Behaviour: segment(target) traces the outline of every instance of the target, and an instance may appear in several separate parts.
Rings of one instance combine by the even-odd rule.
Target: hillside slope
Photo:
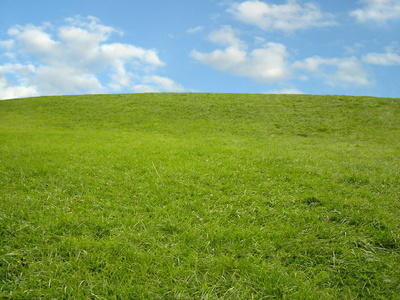
[[[397,299],[400,294],[400,99],[338,96],[218,94],[172,94],[93,95],[46,97],[0,101],[0,297],[23,298],[53,297],[122,299],[215,298],[240,299],[273,297],[293,299],[316,298],[330,299],[362,298]]]

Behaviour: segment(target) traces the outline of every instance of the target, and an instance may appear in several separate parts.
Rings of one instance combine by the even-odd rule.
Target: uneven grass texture
[[[94,95],[49,97],[0,101],[0,298],[9,299],[269,299],[400,299],[400,99],[335,96],[283,95],[205,94],[181,94]]]

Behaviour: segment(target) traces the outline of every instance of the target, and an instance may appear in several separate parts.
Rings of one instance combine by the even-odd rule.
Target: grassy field
[[[400,99],[336,96],[215,94],[190,94],[173,94],[95,95],[46,97],[0,101],[0,299],[9,299],[309,299],[400,299]]]

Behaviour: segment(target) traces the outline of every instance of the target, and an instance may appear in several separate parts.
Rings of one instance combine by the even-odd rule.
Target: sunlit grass
[[[264,298],[311,299],[363,298],[396,299],[400,297],[400,163],[400,99],[332,96],[285,95],[188,94],[137,94],[133,95],[97,95],[50,97],[1,101],[0,109],[0,297],[20,298],[181,299],[260,299]]]

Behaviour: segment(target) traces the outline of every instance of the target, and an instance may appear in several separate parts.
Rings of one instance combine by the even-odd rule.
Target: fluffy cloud
[[[400,65],[400,55],[390,52],[386,52],[388,53],[370,53],[362,57],[362,60],[367,63],[372,64],[385,66],[389,66]]]
[[[146,76],[141,79],[141,83],[133,87],[133,91],[138,92],[159,92],[163,90],[165,91],[176,92],[183,92],[184,88],[181,86],[177,84],[172,80],[166,77],[165,77],[153,75],[151,76]]]
[[[102,24],[94,17],[81,18],[77,17],[67,19],[67,25],[54,30],[51,25],[37,26],[30,25],[24,26],[17,26],[8,30],[9,40],[0,41],[0,46],[8,51],[9,56],[19,63],[0,65],[0,73],[1,77],[0,94],[1,99],[49,94],[86,93],[105,93],[110,91],[120,91],[124,88],[131,89],[142,81],[148,81],[156,69],[165,65],[158,56],[157,51],[153,49],[146,49],[129,44],[115,43],[106,43],[113,33],[123,34],[113,28]],[[160,91],[167,91],[176,90],[178,85],[166,77],[164,81],[158,80],[152,80],[152,87]],[[31,61],[25,64],[21,61]],[[166,78],[170,81],[167,85]]]
[[[372,82],[370,76],[361,63],[356,57],[340,58],[322,58],[318,56],[314,56],[301,61],[296,62],[293,64],[293,68],[313,74],[316,78],[322,78],[326,84],[334,87],[339,86],[345,87],[356,86],[371,86]]]
[[[34,65],[30,64],[25,65],[17,63],[17,64],[8,63],[0,66],[0,99],[7,99],[21,97],[37,96],[39,94],[36,87],[30,84],[26,78],[28,78],[36,71]],[[12,82],[7,78],[5,74],[7,74],[14,79],[20,83],[17,85]]]
[[[359,2],[364,4],[363,8],[361,8],[351,12],[350,15],[354,17],[359,22],[364,22],[373,21],[379,23],[385,23],[390,20],[400,19],[400,2],[397,0],[362,0]]]
[[[14,47],[15,43],[13,40],[9,40],[5,41],[0,41],[0,48],[2,48],[10,50]]]
[[[216,50],[210,53],[201,53],[195,50],[191,52],[191,56],[205,64],[209,65],[217,70],[226,71],[235,75],[252,78],[256,81],[270,83],[277,81],[285,80],[289,74],[287,69],[288,65],[286,58],[288,55],[284,45],[276,43],[267,43],[263,48],[255,49],[248,53],[247,51],[238,49],[232,46],[222,50]]]
[[[277,30],[287,32],[292,32],[299,30],[315,27],[331,26],[336,24],[333,19],[333,15],[327,13],[323,13],[315,4],[309,2],[302,5],[296,0],[290,0],[285,4],[280,5],[270,4],[257,0],[252,0],[239,3],[237,2],[233,3],[228,10],[236,19],[242,22],[256,26],[264,30]]]
[[[189,28],[187,31],[187,33],[192,34],[202,31],[204,28],[203,26],[198,26],[194,28]]]
[[[298,75],[298,80],[309,80],[308,75],[311,74],[316,78],[321,80],[327,85],[334,87],[372,86],[372,81],[370,75],[365,69],[360,60],[354,56],[345,58],[324,58],[317,56],[307,58],[301,61],[289,62],[289,54],[284,44],[276,43],[264,43],[261,47],[249,51],[247,45],[236,36],[236,32],[230,26],[224,26],[221,29],[211,33],[208,38],[212,42],[226,46],[224,49],[218,49],[208,53],[204,53],[194,50],[190,54],[193,58],[217,70],[227,72],[237,76],[249,77],[257,82],[270,84],[275,83],[281,83]],[[296,93],[302,93],[295,89],[293,90],[284,90],[285,93],[293,92]]]
[[[13,98],[26,97],[37,96],[38,92],[34,86],[26,86],[22,84],[18,86],[16,86],[12,84],[8,81],[7,77],[3,75],[0,72],[0,99],[9,99]]]
[[[227,25],[225,26],[221,26],[223,27],[219,30],[214,31],[208,36],[208,40],[214,43],[219,44],[223,46],[231,46],[237,48],[246,48],[245,44],[236,36],[237,32],[233,30],[231,26]]]
[[[38,67],[34,77],[29,80],[32,83],[38,88],[40,92],[44,92],[46,94],[51,94],[78,93],[82,92],[87,93],[106,93],[107,89],[102,85],[94,73],[88,72],[76,67],[64,65],[61,69],[57,66],[42,66]]]
[[[256,81],[270,83],[287,79],[289,73],[287,60],[288,54],[284,45],[277,43],[266,43],[262,48],[258,48],[248,52],[247,47],[241,40],[236,37],[234,31],[229,27],[225,26],[220,30],[213,32],[209,35],[209,40],[226,46],[224,50],[218,49],[210,53],[202,53],[195,50],[191,51],[191,56],[195,59],[216,69],[221,71],[225,71],[235,75],[252,78]],[[222,35],[226,32],[226,36]]]
[[[286,89],[278,90],[273,90],[266,92],[269,94],[303,94],[305,93],[295,88],[284,88]]]
[[[18,64],[20,63],[14,64],[9,63],[1,66],[0,67],[0,73],[8,73],[25,75],[26,76],[33,72],[35,72],[35,67],[31,64],[26,65]]]

